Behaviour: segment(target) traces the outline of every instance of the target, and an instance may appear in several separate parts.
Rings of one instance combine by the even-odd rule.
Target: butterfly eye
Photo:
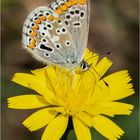
[[[65,44],[66,46],[70,46],[71,45],[70,41],[66,41]]]
[[[89,67],[89,66],[86,62],[82,61],[80,65],[83,70],[87,70]]]

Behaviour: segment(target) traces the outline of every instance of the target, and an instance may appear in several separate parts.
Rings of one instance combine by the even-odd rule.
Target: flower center
[[[69,116],[75,116],[79,111],[78,106],[77,108],[77,104],[76,106],[73,102],[73,104],[69,104],[65,105],[64,115],[65,114]]]
[[[67,108],[65,108],[65,112],[64,113],[69,116],[74,116],[79,112],[72,110],[71,110]]]

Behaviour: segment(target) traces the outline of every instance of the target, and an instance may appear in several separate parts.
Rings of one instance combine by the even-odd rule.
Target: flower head
[[[32,74],[20,73],[16,73],[12,80],[13,81],[21,85],[32,89],[39,94],[31,94],[13,97],[8,99],[8,104],[9,108],[20,109],[27,109],[42,108],[30,116],[22,124],[30,130],[30,131],[34,131],[43,127],[46,126],[45,130],[42,136],[42,140],[59,140],[62,136],[67,128],[68,122],[70,117],[72,117],[73,126],[78,140],[91,140],[90,129],[88,128],[94,128],[106,138],[112,140],[117,140],[125,132],[113,122],[105,116],[114,117],[114,115],[129,115],[134,106],[129,104],[119,102],[116,100],[122,99],[131,95],[134,93],[131,82],[130,84],[131,79],[128,74],[127,70],[117,72],[103,78],[102,77],[112,64],[107,58],[103,58],[99,63],[97,54],[93,54],[87,49],[84,59],[90,66],[89,70],[82,72],[76,71],[75,74],[69,72],[56,66],[50,66],[45,68],[32,71]]]

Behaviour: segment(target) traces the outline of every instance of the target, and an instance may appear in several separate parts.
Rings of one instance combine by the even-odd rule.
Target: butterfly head
[[[84,71],[88,70],[90,66],[86,61],[82,60],[81,64],[80,62],[80,66],[82,70],[83,71]]]

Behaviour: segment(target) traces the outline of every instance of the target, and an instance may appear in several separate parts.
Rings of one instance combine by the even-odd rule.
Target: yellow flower
[[[107,58],[103,58],[102,60],[98,62],[98,54],[93,54],[87,49],[84,59],[92,66],[87,71],[79,73],[74,74],[67,72],[67,71],[56,66],[50,66],[45,68],[32,71],[32,74],[20,73],[16,73],[12,80],[13,81],[21,85],[32,89],[39,94],[31,94],[13,97],[8,99],[8,107],[16,109],[29,109],[42,108],[27,118],[22,124],[30,130],[30,131],[34,131],[43,127],[46,126],[45,130],[42,136],[41,140],[58,140],[62,137],[67,127],[70,116],[72,118],[73,126],[78,140],[91,140],[90,128],[94,128],[105,137],[110,140],[116,140],[125,133],[124,131],[113,122],[105,116],[113,117],[116,115],[129,115],[134,106],[129,104],[119,102],[116,100],[122,99],[131,95],[135,93],[134,92],[131,82],[130,84],[131,79],[128,74],[127,70],[117,72],[103,78],[101,78],[109,68],[112,64]]]

